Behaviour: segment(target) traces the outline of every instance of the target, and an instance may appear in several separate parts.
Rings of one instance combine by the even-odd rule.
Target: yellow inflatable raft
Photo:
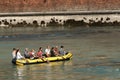
[[[70,53],[65,54],[67,55],[62,56],[52,57],[45,58],[39,59],[41,58],[37,59],[28,59],[16,60],[16,65],[23,65],[34,64],[43,63],[50,62],[61,61],[70,60],[72,57],[72,53],[68,52]]]

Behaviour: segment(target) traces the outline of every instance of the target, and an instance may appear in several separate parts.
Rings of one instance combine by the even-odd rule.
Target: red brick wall
[[[74,11],[89,10],[119,10],[120,8],[120,0],[0,0],[0,12],[35,12],[50,11]]]

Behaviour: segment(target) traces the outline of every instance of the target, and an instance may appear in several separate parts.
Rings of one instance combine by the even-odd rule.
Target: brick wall
[[[79,11],[94,10],[119,10],[120,8],[120,0],[0,0],[0,10],[1,14],[3,12],[41,12],[56,11]]]

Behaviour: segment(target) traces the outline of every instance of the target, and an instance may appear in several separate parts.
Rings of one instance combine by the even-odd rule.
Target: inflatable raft
[[[62,61],[69,60],[72,58],[72,53],[67,53],[67,54],[63,56],[51,57],[45,58],[39,59],[41,58],[37,59],[26,59],[16,60],[16,63],[13,64],[20,65],[24,65],[33,64],[46,63],[58,61]]]

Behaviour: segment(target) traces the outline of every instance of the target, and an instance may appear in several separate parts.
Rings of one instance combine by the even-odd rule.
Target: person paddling
[[[25,58],[30,58],[29,52],[28,48],[25,48],[24,55]]]
[[[17,49],[16,52],[17,59],[26,59],[21,55],[20,50],[20,49]]]
[[[50,57],[51,56],[50,53],[50,46],[47,46],[46,50],[45,48],[45,53],[46,57]]]
[[[55,57],[56,56],[55,52],[55,48],[53,46],[50,51],[51,55],[51,57]]]
[[[56,46],[54,47],[55,55],[55,56],[59,56],[59,53],[58,46]]]
[[[12,63],[16,64],[16,60],[20,59],[24,59],[24,58],[21,54],[19,49],[13,48],[12,55],[13,56]]]
[[[65,49],[64,51],[64,46],[60,46],[60,50],[59,51],[60,55],[65,55],[66,53]]]
[[[35,59],[36,58],[35,54],[35,50],[33,49],[31,49],[29,53],[30,57],[30,59]]]
[[[42,58],[43,52],[42,48],[41,46],[36,54],[38,58]]]

